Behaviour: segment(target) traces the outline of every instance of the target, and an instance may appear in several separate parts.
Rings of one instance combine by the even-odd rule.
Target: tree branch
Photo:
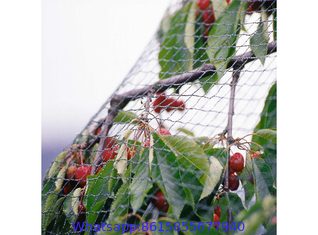
[[[231,88],[229,106],[228,118],[228,122],[226,127],[227,139],[227,144],[228,146],[232,144],[234,140],[232,133],[233,118],[234,112],[234,108],[235,94],[236,86],[238,82],[240,75],[240,70],[233,70],[232,80],[230,84]],[[227,148],[227,163],[225,171],[224,184],[224,190],[228,192],[229,190],[230,167],[230,148]],[[232,224],[233,218],[231,210],[228,207],[227,212],[227,220],[228,224]],[[243,65],[239,67],[244,67],[244,65]]]
[[[115,94],[111,99],[107,117],[106,117],[101,130],[99,139],[100,139],[96,157],[93,164],[91,174],[95,174],[98,165],[101,162],[102,158],[101,158],[105,144],[106,138],[115,118],[117,115],[119,110],[123,109],[129,102],[145,96],[149,96],[149,92],[152,93],[151,90],[155,93],[162,92],[170,88],[179,88],[186,83],[193,82],[202,78],[206,76],[212,75],[216,73],[216,69],[214,65],[210,64],[205,64],[200,67],[196,69],[183,74],[171,77],[157,82],[151,85],[148,85],[142,88],[129,91],[122,94]],[[237,69],[241,69],[245,64],[258,59],[251,51],[240,55],[232,57],[226,67],[228,69],[232,68]],[[268,44],[267,54],[275,53],[277,49],[277,45],[276,40]],[[232,129],[227,127],[227,131]],[[228,137],[232,135],[228,135]]]

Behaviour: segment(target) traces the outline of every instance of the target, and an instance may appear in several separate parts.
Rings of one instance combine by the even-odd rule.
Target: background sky
[[[160,22],[171,0],[128,0],[114,1],[96,0],[92,1],[84,0],[71,0],[65,1],[47,0],[42,2],[42,175],[49,167],[54,158],[73,141],[77,134],[81,132],[90,119],[115,90],[135,64],[145,48],[156,32]]]

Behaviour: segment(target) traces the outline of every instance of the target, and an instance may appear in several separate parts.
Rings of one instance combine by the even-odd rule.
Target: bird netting
[[[276,234],[276,24],[276,0],[245,1],[233,0],[206,0],[178,1],[174,0],[166,12],[153,38],[138,61],[122,83],[69,146],[58,155],[45,174],[42,193],[42,234],[260,234]]]

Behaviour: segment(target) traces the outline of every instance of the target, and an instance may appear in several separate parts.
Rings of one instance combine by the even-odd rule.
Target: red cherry
[[[272,218],[271,223],[271,225],[275,225],[277,222],[277,216],[276,215]]]
[[[97,174],[101,171],[102,167],[101,164],[98,169],[96,174]]]
[[[154,112],[159,113],[161,112],[162,108],[160,107],[156,107],[155,109],[154,107]]]
[[[67,170],[66,174],[67,178],[68,179],[69,179],[73,178],[75,174],[77,171],[77,167],[75,166],[70,166]]]
[[[221,215],[221,210],[218,204],[217,206],[214,210],[214,212],[219,218]]]
[[[181,100],[175,100],[169,105],[172,107],[177,108],[177,110],[183,111],[185,109],[185,105],[183,101]]]
[[[136,152],[136,150],[129,151],[129,149],[127,146],[128,155],[127,156],[128,161],[129,160],[133,157],[134,157],[134,156]]]
[[[150,141],[151,140],[147,139],[144,144],[145,147],[150,147]]]
[[[230,5],[230,0],[226,0],[227,4]]]
[[[70,182],[69,182],[64,186],[63,191],[63,193],[67,195],[68,194],[72,191],[73,188]]]
[[[164,128],[161,128],[158,132],[161,134],[167,135],[171,135],[170,131]]]
[[[79,214],[76,220],[76,225],[79,221],[79,223],[83,223],[85,222],[85,218],[86,210],[85,206],[83,206],[82,204],[78,206],[78,212]]]
[[[181,100],[179,101],[177,101],[177,106],[179,111],[181,111],[185,110],[186,107],[184,102]]]
[[[210,1],[208,0],[199,0],[198,2],[198,6],[201,11],[202,11],[206,10],[209,6],[210,5]]]
[[[101,131],[101,127],[96,128],[94,131],[93,129],[93,134],[96,135],[98,135]]]
[[[103,157],[102,157],[105,163],[106,162],[110,160],[110,159],[114,159],[114,150],[113,146],[115,145],[115,140],[112,138],[107,138],[105,142],[105,149],[103,153]]]
[[[153,103],[154,110],[156,113],[160,113],[162,109],[162,107],[163,105],[164,107],[163,102],[167,99],[165,93],[157,93],[157,97]]]
[[[106,162],[110,160],[113,160],[115,155],[114,152],[114,150],[112,149],[108,149],[110,150],[105,150],[103,153],[103,157],[102,157],[105,163]]]
[[[166,111],[169,112],[173,110],[172,106],[173,107],[174,107],[173,104],[175,101],[175,99],[171,98],[167,98],[162,104],[165,108],[166,106]]]
[[[107,149],[109,149],[113,147],[116,143],[116,138],[107,138],[105,142],[105,146],[103,146]]]
[[[220,222],[220,220],[218,215],[214,213],[213,218],[214,223],[214,227],[217,228],[218,226],[218,224],[215,224]]]
[[[214,23],[215,21],[215,16],[213,11],[213,7],[212,6],[211,11],[206,11],[204,12],[202,18],[203,16],[203,22],[208,25]]]
[[[113,159],[118,155],[118,151],[120,147],[120,145],[117,145],[111,150],[112,151],[107,153],[109,154],[105,157],[109,157],[111,158],[106,158],[106,161],[104,160],[106,163],[109,159]],[[128,154],[127,153],[127,158],[128,160],[133,157],[136,151],[130,151],[129,147],[127,147],[126,150]]]
[[[237,176],[233,173],[234,174],[230,174],[229,181],[229,189],[232,191],[236,191],[238,189],[239,185],[239,180]]]
[[[260,1],[255,0],[257,1],[253,0],[255,1],[250,1],[249,4],[248,12],[251,13],[254,11],[260,11],[261,9],[261,7],[263,3],[264,2]]]
[[[107,139],[105,144],[106,150],[104,150],[103,155],[103,157],[102,157],[105,163],[106,162],[110,160],[113,160],[114,158],[117,154],[115,151],[117,151],[119,149],[119,145],[116,145],[114,148],[115,142],[113,140],[109,140]]]
[[[156,194],[155,194],[153,199],[152,202],[156,208],[164,212],[167,212],[169,206],[170,205],[166,202],[165,197],[161,190],[159,189]]]
[[[242,155],[242,154],[239,153],[235,153],[232,157],[231,155],[230,162],[230,168],[235,172],[241,172],[243,170],[244,166],[244,159]]]
[[[86,184],[87,176],[90,175],[91,170],[91,166],[82,166],[80,167],[79,167],[75,175],[75,179],[79,180],[78,183],[80,187],[84,187]]]

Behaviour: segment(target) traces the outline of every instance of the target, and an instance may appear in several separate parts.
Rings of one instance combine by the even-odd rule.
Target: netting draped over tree
[[[101,108],[91,119],[85,128],[74,140],[73,144],[65,148],[52,163],[45,175],[42,193],[42,234],[130,234],[234,234],[238,233],[253,234],[276,234],[276,25],[276,0],[245,1],[233,0],[205,0],[179,1],[173,0],[162,20],[157,32],[136,64],[118,88]]]

